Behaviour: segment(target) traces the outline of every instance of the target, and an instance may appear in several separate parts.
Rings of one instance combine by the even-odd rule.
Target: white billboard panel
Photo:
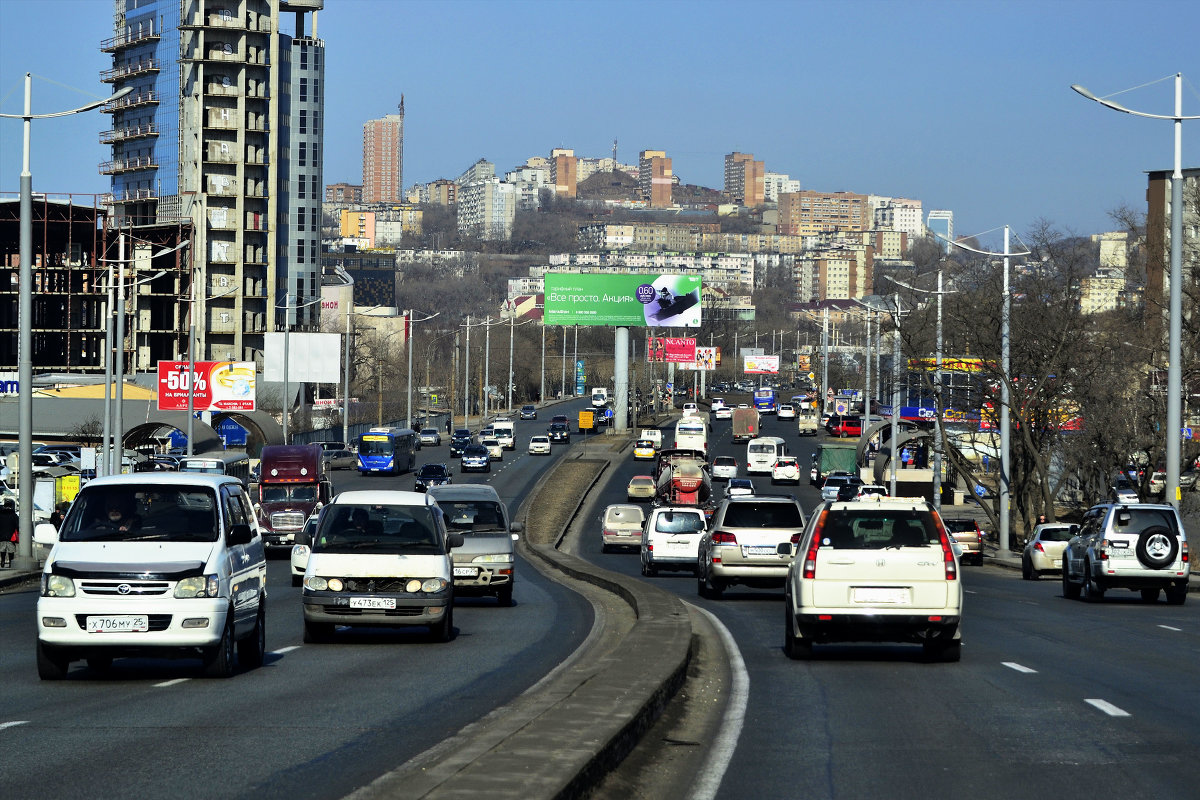
[[[341,383],[341,336],[337,334],[291,332],[288,336],[289,363],[288,376],[289,383],[309,382],[314,383]],[[264,371],[263,376],[265,381],[280,382],[284,380],[283,360],[284,348],[284,332],[265,333]]]

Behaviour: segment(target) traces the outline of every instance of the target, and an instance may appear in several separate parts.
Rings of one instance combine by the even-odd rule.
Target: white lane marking
[[[1158,627],[1168,630],[1178,632],[1182,630],[1181,628],[1171,626],[1163,624],[1159,624]]]
[[[690,794],[691,800],[710,800],[715,797],[735,751],[743,726],[748,703],[749,677],[739,650],[729,630],[710,612],[697,606],[692,606],[707,617],[718,633],[728,656],[732,684],[728,708],[705,764],[701,769]]]
[[[300,646],[290,646],[286,647],[280,648],[271,652],[272,655],[281,655],[295,650],[300,649]]]
[[[17,721],[12,721],[0,723],[0,730],[1,730],[29,723],[25,720],[15,720]]]
[[[1014,662],[1002,662],[1002,665],[1019,672],[1029,674],[1036,674],[1037,670],[1030,668]]]
[[[186,682],[190,680],[189,678],[178,678],[154,684],[155,688],[163,688]]]
[[[1127,717],[1131,715],[1122,709],[1101,699],[1085,699],[1085,702],[1089,704],[1110,716],[1117,717]]]
[[[970,594],[975,594],[978,593],[974,590],[964,590],[965,593]]]

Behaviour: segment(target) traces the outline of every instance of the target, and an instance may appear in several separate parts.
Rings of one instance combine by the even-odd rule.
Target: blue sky
[[[771,171],[787,173],[808,189],[903,196],[955,211],[956,233],[970,235],[1008,224],[1021,233],[1043,218],[1083,235],[1112,228],[1107,212],[1122,203],[1145,209],[1145,170],[1171,168],[1172,124],[1115,113],[1076,95],[1068,86],[1079,82],[1102,96],[1141,86],[1114,99],[1139,110],[1170,115],[1174,107],[1172,75],[1184,74],[1183,114],[1200,115],[1200,4],[1190,0],[1048,0],[1005,2],[491,2],[400,0],[327,0],[316,31],[327,45],[325,182],[361,182],[361,122],[393,111],[402,92],[406,99],[405,185],[456,175],[482,156],[502,171],[563,145],[586,157],[607,157],[616,138],[621,161],[634,163],[640,149],[665,149],[682,181],[721,188],[725,153],[752,152]],[[0,111],[21,113],[23,73],[34,72],[34,113],[72,108],[108,93],[97,74],[111,65],[98,43],[112,34],[112,0],[0,0]],[[110,155],[96,140],[108,118],[96,113],[34,123],[34,191],[90,193],[108,189],[95,166]],[[21,123],[0,119],[0,191],[18,190]],[[1200,166],[1200,120],[1184,124],[1184,166]]]

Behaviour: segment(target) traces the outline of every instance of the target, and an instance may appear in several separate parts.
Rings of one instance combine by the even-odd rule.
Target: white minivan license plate
[[[89,616],[86,620],[87,633],[95,633],[147,632],[149,628],[147,615],[122,615],[120,616]]]
[[[396,605],[395,598],[379,597],[349,597],[349,606],[352,608],[367,609],[395,609]]]
[[[479,568],[475,567],[453,567],[453,577],[477,577],[479,574]]]

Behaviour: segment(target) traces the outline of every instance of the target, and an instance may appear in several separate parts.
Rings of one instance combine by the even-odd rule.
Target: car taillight
[[[1181,542],[1180,549],[1180,558],[1183,563],[1188,563],[1189,559],[1188,548],[1187,542]]]
[[[1100,542],[1097,548],[1096,547],[1098,560],[1108,560],[1109,556],[1106,549],[1110,546],[1109,540],[1103,538]]]
[[[804,559],[802,571],[802,577],[806,579],[810,579],[815,577],[815,571],[817,552],[822,536],[822,532],[828,516],[828,510],[822,511],[815,525],[810,546],[807,551]],[[798,536],[793,538],[798,540]]]
[[[938,532],[939,540],[943,553],[946,580],[956,580],[957,576],[957,566],[952,547],[945,529],[939,515],[934,514],[934,518],[935,526]]]
[[[1034,549],[1040,552],[1045,552],[1042,544],[1040,541],[1034,543]]]
[[[714,544],[733,545],[737,545],[737,540],[735,535],[728,532],[718,531],[713,534],[712,541]]]

